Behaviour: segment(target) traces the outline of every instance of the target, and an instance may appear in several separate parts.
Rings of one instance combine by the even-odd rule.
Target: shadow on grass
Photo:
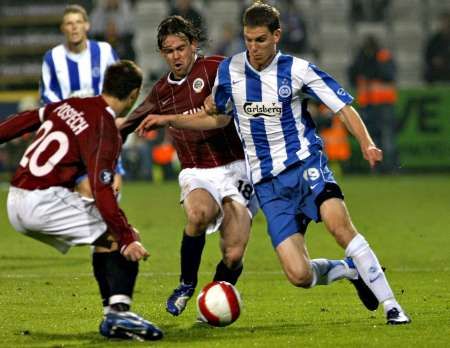
[[[181,328],[177,325],[165,325],[161,327],[164,332],[163,342],[181,343],[188,344],[189,342],[193,343],[230,341],[241,340],[253,340],[262,335],[276,337],[283,337],[289,335],[302,335],[307,336],[315,329],[313,324],[290,324],[285,322],[283,323],[270,323],[262,325],[248,326],[244,327],[240,326],[231,326],[224,328],[211,327],[206,324],[198,323],[186,328]],[[26,335],[30,343],[45,344],[49,344],[53,347],[59,347],[59,342],[63,342],[62,346],[81,345],[88,347],[92,347],[109,343],[133,343],[126,340],[108,340],[95,331],[81,333],[63,333],[33,332]],[[330,327],[348,325],[349,321],[336,321],[321,324]]]
[[[203,324],[196,324],[188,328],[179,328],[176,326],[170,326],[166,325],[162,328],[165,334],[163,342],[182,342],[186,343],[190,342],[221,341],[233,340],[245,337],[250,340],[252,334],[257,334],[264,331],[266,335],[269,331],[275,335],[300,329],[299,325],[267,325],[255,327],[238,327],[216,328]],[[33,343],[40,344],[49,344],[53,347],[59,347],[59,343],[64,343],[64,346],[78,345],[81,344],[87,347],[103,344],[110,341],[102,337],[98,332],[72,333],[55,333],[34,331],[26,334],[18,334],[27,340],[32,345]],[[110,342],[121,342],[121,340],[114,339]]]

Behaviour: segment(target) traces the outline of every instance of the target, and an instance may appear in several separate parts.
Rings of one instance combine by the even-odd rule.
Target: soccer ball
[[[229,325],[238,319],[241,311],[241,301],[239,293],[233,285],[224,281],[214,281],[207,284],[202,290],[197,299],[197,306],[199,315],[202,320],[203,321],[213,326],[225,326]]]

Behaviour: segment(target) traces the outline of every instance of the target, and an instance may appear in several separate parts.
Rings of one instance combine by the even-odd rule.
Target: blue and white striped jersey
[[[269,178],[277,175],[289,166],[306,158],[312,153],[322,148],[322,141],[317,134],[313,120],[307,110],[307,98],[314,98],[322,102],[334,112],[338,112],[344,106],[354,100],[333,78],[308,61],[278,52],[270,65],[261,71],[256,70],[248,63],[246,52],[242,52],[224,60],[220,65],[213,90],[213,96],[219,113],[228,113],[232,110],[236,127],[243,143],[254,184],[265,178]]]
[[[42,67],[42,76],[40,89],[41,103],[46,104],[62,100],[71,97],[80,97],[95,96],[101,93],[103,82],[104,73],[107,67],[119,59],[117,54],[109,43],[88,40],[87,49],[80,53],[74,53],[67,50],[65,45],[61,44],[46,52]]]

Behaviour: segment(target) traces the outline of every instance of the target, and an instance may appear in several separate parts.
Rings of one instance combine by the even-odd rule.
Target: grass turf
[[[361,305],[351,284],[345,281],[309,290],[295,288],[289,284],[282,273],[266,233],[263,215],[260,211],[254,222],[243,274],[238,284],[244,303],[244,310],[237,322],[226,328],[213,328],[195,324],[196,312],[195,300],[191,300],[187,309],[180,317],[174,318],[165,312],[165,300],[178,281],[180,237],[184,222],[184,213],[177,203],[179,189],[175,183],[161,184],[125,183],[122,205],[130,220],[141,232],[143,241],[151,254],[149,261],[141,263],[133,310],[159,325],[166,332],[163,341],[148,343],[115,341],[109,342],[101,337],[97,330],[101,315],[101,307],[96,284],[91,274],[89,247],[74,248],[64,257],[47,246],[14,232],[8,223],[5,206],[7,193],[4,188],[0,193],[0,347],[123,347],[157,345],[161,347],[284,347],[292,346],[332,347],[446,347],[450,346],[450,239],[448,229],[450,225],[450,182],[447,176],[349,177],[340,179],[354,223],[370,242],[387,271],[387,275],[398,299],[413,319],[411,326],[387,327],[382,310],[370,313]],[[312,224],[308,230],[307,241],[311,257],[342,258],[343,253],[321,225]],[[208,237],[200,271],[200,285],[210,281],[220,257],[217,234]]]

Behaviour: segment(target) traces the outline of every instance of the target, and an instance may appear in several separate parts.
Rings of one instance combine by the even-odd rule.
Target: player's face
[[[276,46],[280,40],[281,32],[280,28],[272,33],[266,26],[249,27],[245,25],[244,30],[244,36],[245,42],[248,52],[250,64],[258,70],[265,68],[272,60],[276,53]]]
[[[188,39],[184,36],[172,35],[168,35],[164,40],[162,44],[161,53],[166,62],[175,78],[180,79],[184,78],[189,72],[194,62],[196,49],[197,49],[197,42],[190,43]]]
[[[89,22],[83,18],[82,14],[78,13],[67,13],[63,18],[61,26],[61,30],[64,35],[69,46],[75,46],[79,45],[83,43],[87,40],[87,33],[89,29]]]

